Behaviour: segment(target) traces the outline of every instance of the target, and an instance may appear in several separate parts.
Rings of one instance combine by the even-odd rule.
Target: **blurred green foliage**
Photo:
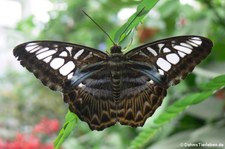
[[[224,73],[225,63],[224,64],[225,56],[225,10],[225,3],[221,0],[196,0],[196,4],[192,5],[183,5],[177,0],[160,0],[150,13],[136,29],[133,35],[133,42],[131,46],[134,47],[141,44],[139,39],[148,31],[152,32],[149,36],[143,38],[145,43],[170,36],[191,34],[204,36],[210,38],[214,44],[213,50],[209,57],[200,65],[204,71],[203,73],[196,72],[178,85],[170,89],[167,97],[164,101],[162,105],[153,117],[149,119],[144,127],[135,129],[127,126],[116,125],[101,132],[90,131],[86,123],[79,121],[69,139],[64,143],[63,148],[67,149],[74,148],[78,149],[95,148],[115,148],[122,149],[130,147],[132,141],[138,136],[139,132],[143,132],[155,118],[160,115],[160,111],[180,100],[185,94],[189,94],[204,89],[204,84],[215,76]],[[107,0],[85,0],[87,1],[79,0],[51,0],[54,5],[55,10],[49,12],[50,20],[46,23],[37,22],[35,17],[31,16],[19,23],[17,28],[28,40],[41,39],[57,40],[85,45],[103,50],[109,49],[112,45],[103,32],[99,30],[95,24],[79,10],[83,9],[97,22],[112,36],[113,36],[120,26],[125,23],[118,18],[118,12],[125,8],[136,8],[140,1],[116,0],[111,1]],[[160,128],[154,128],[161,131],[156,131],[150,140],[146,140],[145,144],[141,144],[142,148],[156,149],[161,148],[181,148],[180,143],[201,142],[220,142],[224,144],[225,124],[223,115],[224,111],[224,90],[220,90],[218,93],[198,105],[192,106],[180,115],[175,117],[171,122],[163,124]],[[10,101],[10,110],[6,109],[1,109],[0,111],[7,112],[7,116],[11,116],[21,121],[19,126],[22,130],[24,125],[31,125],[38,121],[42,116],[57,117],[62,121],[67,109],[58,93],[54,93],[42,85],[30,74],[22,72],[15,72],[10,70],[5,77],[1,77],[1,84],[8,87],[2,90],[0,104],[8,106]],[[38,36],[33,36],[31,33],[38,29],[40,31]],[[141,32],[139,27],[145,30]],[[10,86],[7,82],[11,82]]]

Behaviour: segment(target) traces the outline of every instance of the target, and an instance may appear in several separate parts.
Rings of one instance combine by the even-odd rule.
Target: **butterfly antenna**
[[[95,24],[96,25],[102,30],[111,41],[115,46],[116,44],[112,39],[110,36],[99,24],[93,19],[83,10],[82,11],[88,18],[92,20]]]

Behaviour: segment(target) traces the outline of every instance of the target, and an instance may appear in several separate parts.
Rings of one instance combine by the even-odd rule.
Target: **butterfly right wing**
[[[169,86],[177,84],[180,80],[185,78],[187,74],[191,72],[196,65],[209,54],[213,45],[209,39],[203,37],[197,36],[180,36],[164,39],[138,47],[125,54],[127,60],[126,63],[124,75],[122,78],[122,84],[121,99],[118,108],[118,120],[121,124],[130,125],[134,127],[141,126],[145,123],[146,119],[152,115],[156,109],[160,106],[163,99],[166,95],[166,91]]]
[[[46,86],[53,90],[62,91],[73,86],[73,87],[83,80],[77,79],[80,76],[87,77],[89,72],[94,71],[93,68],[89,71],[86,66],[93,64],[100,64],[104,63],[105,59],[107,58],[107,54],[97,50],[87,47],[70,43],[55,41],[34,41],[30,42],[24,43],[15,47],[13,51],[15,57],[17,57],[21,64],[21,65],[25,67],[30,71]],[[74,77],[76,71],[78,76],[78,77],[73,81],[75,85],[70,85],[67,81]],[[86,69],[86,73],[83,73],[79,70],[84,67]]]

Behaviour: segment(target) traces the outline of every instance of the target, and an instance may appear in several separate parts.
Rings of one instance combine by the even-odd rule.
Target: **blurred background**
[[[63,101],[60,93],[54,92],[44,86],[35,77],[19,64],[13,55],[12,51],[15,46],[23,42],[40,39],[43,40],[58,40],[68,42],[72,42],[103,50],[109,49],[112,45],[102,31],[87,17],[81,11],[81,9],[85,10],[88,14],[106,30],[112,37],[119,27],[126,22],[130,15],[135,12],[136,8],[140,1],[118,0],[109,1],[109,0],[40,0],[0,0],[0,114],[0,148],[18,149],[21,145],[30,149],[43,148],[53,148],[52,144],[59,130],[63,125],[65,115],[67,111],[67,106]],[[189,35],[191,34],[204,36],[209,38],[213,41],[214,45],[212,52],[208,58],[201,63],[187,79],[177,86],[171,87],[161,109],[171,104],[185,95],[200,90],[202,84],[208,81],[214,77],[225,73],[225,1],[221,0],[161,0],[151,11],[141,24],[135,29],[132,45],[133,47],[159,39],[177,35]],[[225,127],[224,119],[225,105],[225,94],[223,88],[212,97],[197,105],[189,107],[181,115],[164,126],[145,147],[151,149],[169,148],[173,149],[182,147],[178,145],[182,142],[193,143],[198,142],[219,143],[223,143],[225,149]],[[126,126],[116,125],[100,132],[90,131],[86,123],[79,121],[75,129],[63,145],[62,149],[84,149],[88,148],[123,149],[128,147],[132,141],[143,128],[134,129]]]

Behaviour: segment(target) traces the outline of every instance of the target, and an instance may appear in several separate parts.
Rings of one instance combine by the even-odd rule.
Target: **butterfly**
[[[32,41],[21,44],[15,47],[13,51],[14,56],[20,61],[21,65],[25,67],[31,72],[46,86],[55,91],[59,91],[63,93],[64,102],[68,103],[70,111],[74,112],[81,120],[87,122],[91,130],[102,130],[115,124],[118,122],[123,125],[128,125],[134,127],[143,126],[148,117],[150,117],[161,104],[163,99],[166,95],[169,87],[178,83],[188,75],[200,61],[207,57],[211,50],[213,43],[205,37],[189,35],[191,36],[178,36],[160,40],[137,47],[124,54],[120,46],[115,44],[110,48],[110,55],[99,50],[82,45],[56,41]]]

